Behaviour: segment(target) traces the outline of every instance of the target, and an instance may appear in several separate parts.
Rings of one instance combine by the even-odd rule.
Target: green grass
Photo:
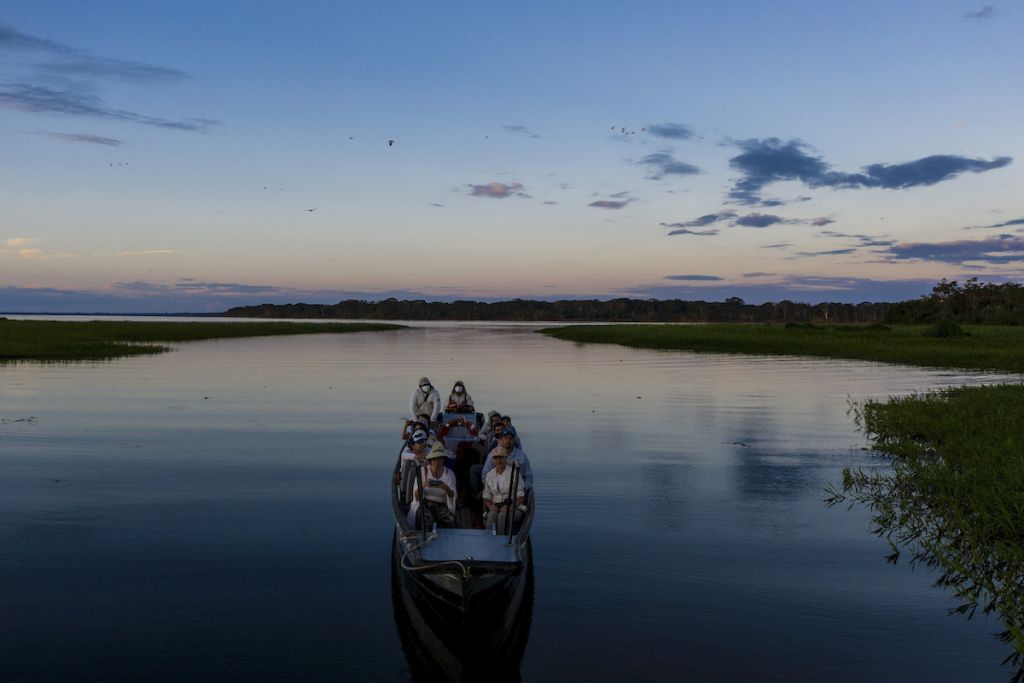
[[[127,356],[162,353],[171,350],[167,344],[208,339],[282,335],[340,333],[400,329],[400,325],[369,323],[313,323],[291,322],[226,323],[220,322],[64,321],[14,320],[0,319],[0,362],[101,360]]]
[[[891,467],[868,472],[844,470],[842,488],[830,487],[830,504],[846,501],[867,506],[872,512],[873,532],[889,540],[894,563],[902,550],[909,550],[912,563],[923,563],[940,571],[939,584],[954,591],[962,603],[955,611],[971,615],[978,609],[999,615],[1007,628],[1000,636],[1014,648],[1007,660],[1018,667],[1013,680],[1024,680],[1024,385],[952,388],[939,392],[867,403],[856,410],[858,423],[872,440],[872,447],[890,456]]]
[[[896,325],[890,328],[883,326],[795,326],[744,324],[658,325],[636,325],[578,326],[547,328],[540,331],[556,338],[583,343],[610,343],[639,348],[762,355],[807,356],[863,360],[931,367],[1000,370],[1019,373],[1024,372],[1024,327],[998,326],[966,326],[969,337],[941,338],[924,336],[927,326]]]

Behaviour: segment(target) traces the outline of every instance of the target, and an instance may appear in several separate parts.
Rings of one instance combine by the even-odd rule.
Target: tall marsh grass
[[[634,325],[576,326],[549,328],[540,331],[556,338],[583,343],[612,343],[630,347],[701,352],[823,357],[853,359],[932,367],[999,370],[1024,373],[1024,327],[998,326],[967,326],[967,337],[926,337],[927,326],[839,325],[834,326],[738,324],[655,325],[638,324]]]
[[[37,360],[44,361],[99,360],[127,356],[162,353],[171,349],[167,344],[207,339],[279,335],[341,333],[400,329],[400,325],[369,323],[323,323],[277,322],[239,323],[209,322],[126,321],[53,321],[0,319],[0,362]]]

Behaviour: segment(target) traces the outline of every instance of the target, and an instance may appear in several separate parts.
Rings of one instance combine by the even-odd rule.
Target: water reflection
[[[418,682],[450,681],[454,683],[485,680],[496,683],[517,683],[521,680],[520,667],[529,637],[533,614],[534,578],[532,557],[528,563],[521,589],[514,592],[509,603],[485,612],[456,615],[439,608],[431,598],[420,591],[407,572],[400,571],[398,558],[393,545],[391,556],[391,596],[395,622],[411,679]]]

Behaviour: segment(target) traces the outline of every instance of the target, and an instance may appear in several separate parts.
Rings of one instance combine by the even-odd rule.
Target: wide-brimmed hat
[[[433,446],[431,450],[426,457],[427,460],[438,458],[443,458],[447,457],[447,453],[444,446],[441,442],[436,442]]]

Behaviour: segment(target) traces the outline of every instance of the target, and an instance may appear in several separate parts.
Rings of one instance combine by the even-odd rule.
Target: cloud
[[[690,221],[673,223],[660,223],[661,226],[672,228],[680,228],[703,227],[722,221],[734,218],[738,215],[731,211],[722,211],[724,212],[706,214]]]
[[[684,124],[672,123],[664,123],[662,124],[652,124],[647,127],[647,132],[652,135],[663,138],[683,140],[687,140],[694,137],[694,133],[692,129]]]
[[[78,258],[78,254],[62,253],[49,253],[40,248],[22,248],[15,252],[19,259],[30,260],[48,260],[59,259]]]
[[[124,142],[121,140],[92,134],[76,133],[43,132],[39,133],[52,139],[76,143],[86,143],[103,145],[108,146],[119,146]]]
[[[745,227],[762,228],[768,227],[772,225],[789,222],[788,220],[776,215],[755,213],[753,213],[740,217],[735,220],[734,225]]]
[[[747,273],[743,273],[741,277],[748,278],[757,278],[776,275],[774,273],[766,272],[751,272]]]
[[[861,173],[843,173],[835,171],[820,157],[809,154],[810,147],[799,140],[783,141],[777,138],[740,140],[733,143],[743,151],[730,160],[729,165],[743,173],[728,194],[730,198],[743,204],[756,204],[764,202],[759,195],[765,186],[777,181],[800,181],[809,187],[905,189],[936,184],[966,172],[978,173],[1004,167],[1012,162],[1012,158],[1007,156],[997,157],[991,160],[975,159],[954,155],[933,155],[912,161],[898,164],[875,163],[864,167]]]
[[[528,136],[535,139],[540,139],[541,136],[533,132],[523,125],[504,125],[500,127],[507,132],[515,134],[520,134]]]
[[[92,56],[86,52],[61,43],[23,33],[6,24],[0,24],[0,48],[45,53],[60,60],[33,65],[37,70],[63,76],[87,76],[111,78],[129,81],[143,82],[180,80],[188,77],[185,73],[176,69],[152,65],[134,61]]]
[[[810,225],[817,227],[821,227],[835,222],[835,220],[829,217],[819,217],[821,218],[811,219]]]
[[[700,231],[696,231],[685,228],[679,228],[669,232],[667,236],[682,235],[707,236],[714,236],[719,234],[719,229],[711,229]]]
[[[861,247],[891,246],[897,243],[896,240],[862,234],[850,234],[838,232],[830,230],[825,230],[817,233],[816,237],[843,238],[853,239],[857,241],[856,246]]]
[[[16,237],[8,239],[4,241],[5,246],[11,247],[22,246],[36,241],[38,241],[32,238]]]
[[[159,255],[169,255],[182,253],[178,250],[174,249],[149,249],[147,250],[125,251],[118,252],[113,255],[120,257],[141,257]]]
[[[607,200],[600,200],[589,203],[588,206],[598,208],[617,210],[621,209],[631,202],[631,198],[619,201]]]
[[[998,12],[995,7],[991,5],[986,5],[976,10],[967,12],[963,16],[964,19],[976,21],[980,21],[990,19]]]
[[[796,256],[805,257],[809,257],[827,255],[838,255],[855,253],[858,249],[854,247],[855,248],[844,248],[831,250],[812,252],[797,252]]]
[[[33,113],[50,113],[126,121],[169,129],[197,132],[204,132],[220,122],[212,120],[195,118],[175,121],[110,107],[88,87],[78,83],[68,83],[62,88],[52,88],[47,86],[22,83],[0,84],[0,108]]]
[[[959,264],[967,262],[979,262],[995,264],[1016,263],[1024,261],[1024,237],[1005,234],[979,240],[964,240],[929,243],[902,243],[889,246],[884,253],[892,260],[920,260]]]
[[[0,24],[0,49],[25,53],[25,58],[11,63],[23,68],[23,75],[0,83],[0,108],[31,113],[47,113],[125,121],[175,130],[203,132],[220,123],[211,119],[189,118],[178,120],[143,114],[111,106],[98,93],[97,82],[110,80],[143,83],[178,81],[188,77],[185,73],[175,69],[126,60],[95,56],[68,45],[23,33],[6,24]],[[45,56],[45,61],[39,61],[39,55]]]
[[[470,188],[469,196],[496,198],[500,199],[515,195],[520,195],[523,185],[519,183],[515,183],[507,184],[499,182],[493,182],[481,185],[468,184]]]
[[[648,179],[663,179],[666,175],[682,175],[680,176],[692,175],[701,173],[701,170],[696,166],[677,160],[669,152],[660,152],[650,154],[634,163],[647,166],[652,169]]]
[[[684,274],[680,275],[670,275],[664,276],[664,279],[680,281],[720,281],[724,279],[719,276],[712,275],[690,274]]]
[[[792,242],[782,242],[780,243],[776,243],[772,244],[764,245],[760,248],[769,249],[779,249],[786,248],[792,246]]]
[[[1024,225],[1024,218],[1019,218],[996,224],[987,226],[985,227],[992,228],[998,228],[1016,226]]]
[[[658,283],[628,288],[616,293],[621,296],[667,299],[676,298],[687,300],[721,301],[734,296],[740,297],[747,303],[756,305],[786,300],[810,303],[830,302],[843,303],[858,303],[866,301],[900,301],[917,298],[929,292],[935,283],[934,279],[879,280],[872,278],[808,275],[773,275],[769,273],[755,273],[750,276],[770,280],[757,282],[743,281],[735,283],[727,281],[680,281],[675,284]]]

